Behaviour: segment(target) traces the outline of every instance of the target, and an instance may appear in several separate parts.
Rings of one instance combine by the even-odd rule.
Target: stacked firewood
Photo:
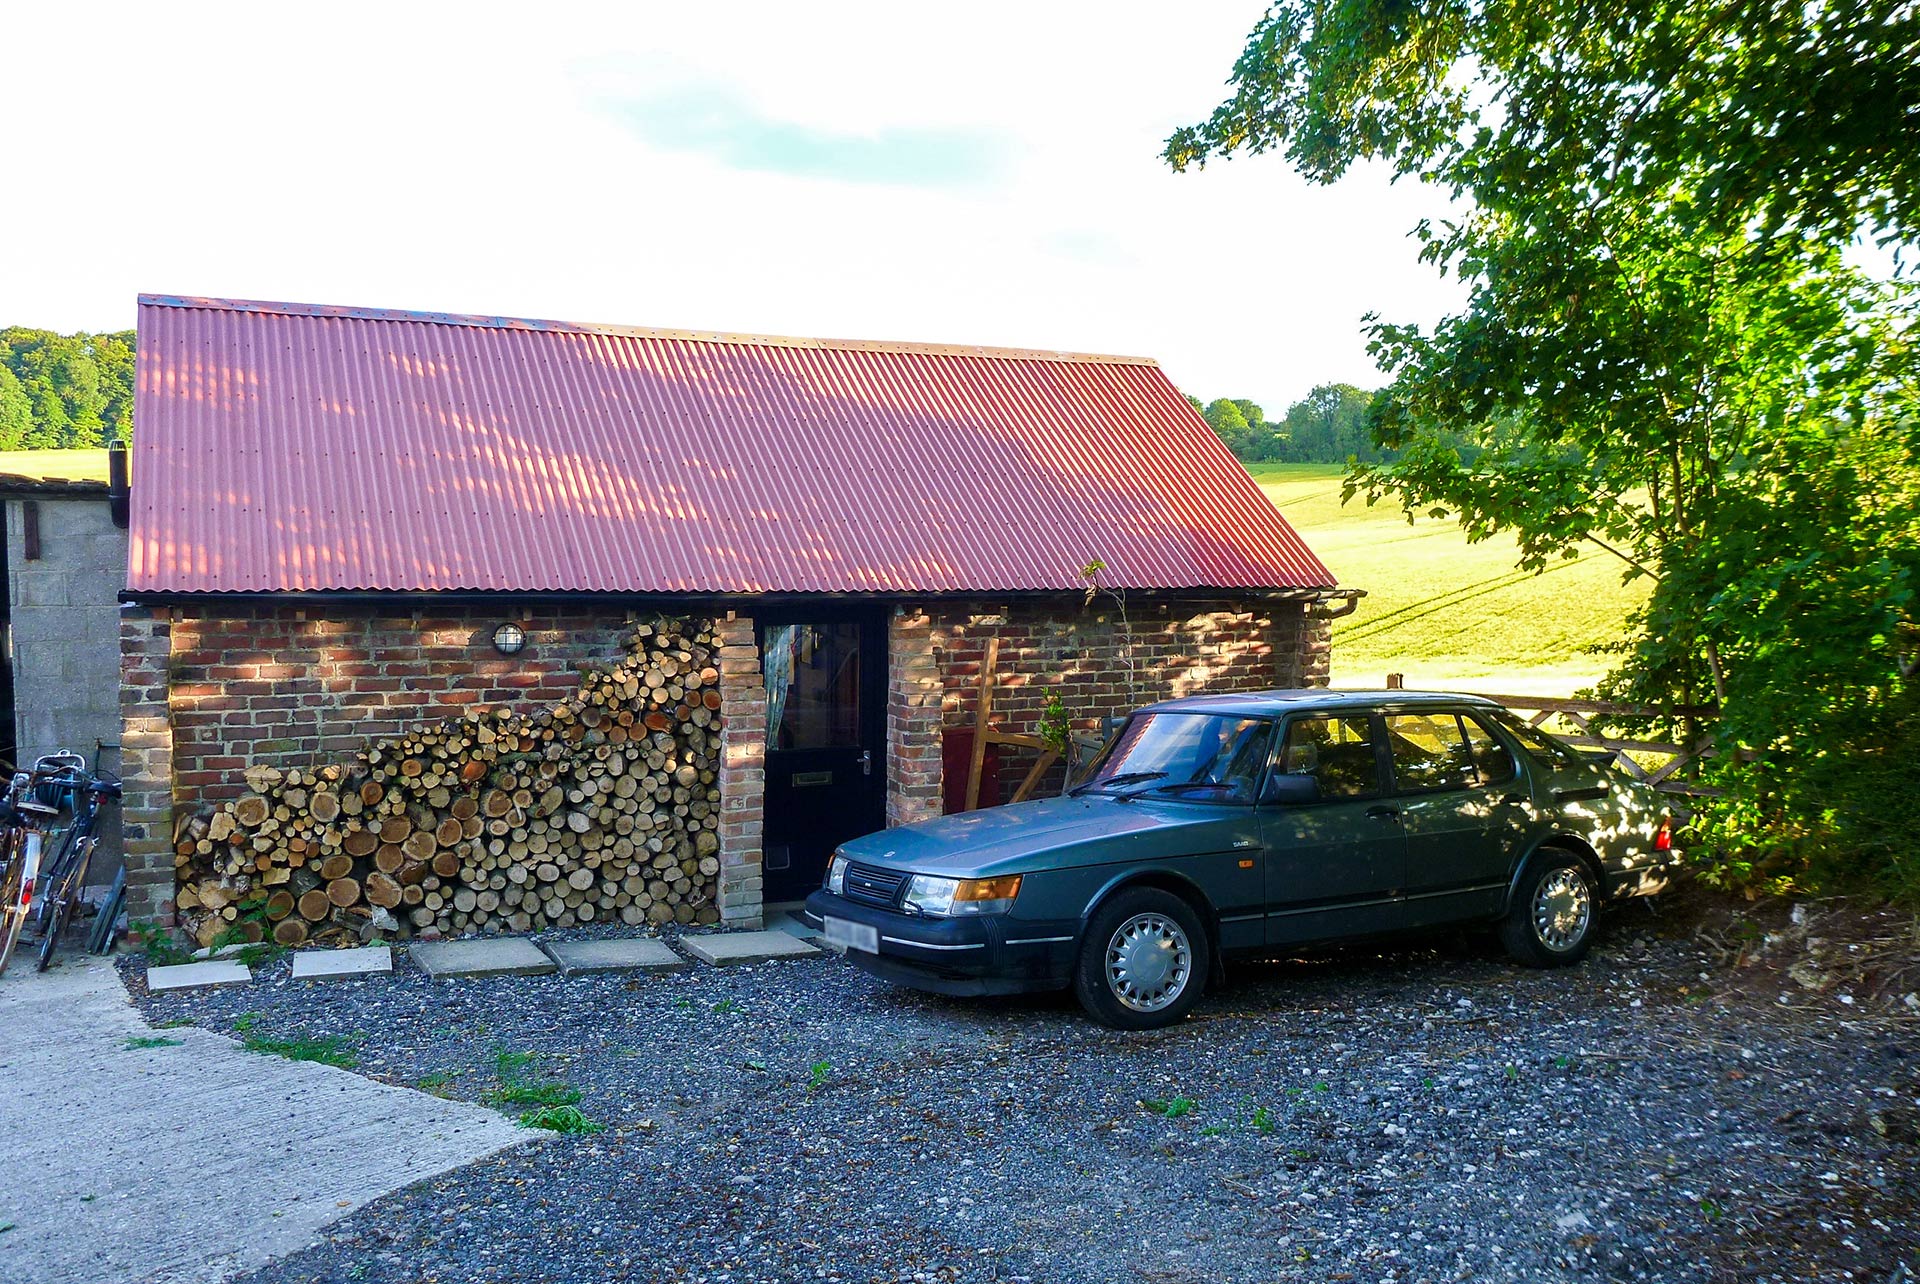
[[[208,813],[180,817],[175,831],[176,901],[182,925],[203,947],[224,940],[351,942],[419,933],[518,932],[607,921],[631,925],[717,922],[720,723],[718,644],[711,622],[664,620],[634,626],[618,663],[588,668],[574,697],[537,712],[498,710],[471,713],[370,743],[349,761],[286,769],[259,764],[245,771],[248,792]]]

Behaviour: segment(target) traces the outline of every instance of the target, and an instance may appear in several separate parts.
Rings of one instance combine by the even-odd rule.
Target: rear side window
[[[1350,717],[1302,717],[1291,722],[1276,769],[1282,772],[1313,775],[1318,782],[1322,800],[1365,798],[1380,793],[1370,717],[1361,715]]]
[[[1428,714],[1395,714],[1386,716],[1396,787],[1405,792],[1456,790],[1507,782],[1515,775],[1509,753],[1476,720],[1451,712]]]
[[[1474,772],[1456,714],[1393,714],[1386,717],[1396,785],[1402,791],[1413,792],[1467,788],[1472,781]]]
[[[1466,715],[1461,719],[1472,761],[1479,775],[1479,783],[1483,785],[1502,784],[1516,777],[1516,767],[1511,754],[1476,716]]]

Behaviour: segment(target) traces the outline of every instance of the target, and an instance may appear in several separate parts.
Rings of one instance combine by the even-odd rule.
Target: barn
[[[988,801],[1034,766],[1018,743],[970,745],[984,689],[997,735],[1034,736],[1049,699],[1083,732],[1144,701],[1205,689],[1253,689],[1325,682],[1331,620],[1352,602],[1152,360],[1059,352],[726,334],[340,307],[142,295],[127,579],[121,615],[124,811],[131,914],[210,936],[226,924],[295,941],[372,932],[525,930],[581,922],[759,924],[768,906],[804,896],[839,840],[964,804],[960,774]]]

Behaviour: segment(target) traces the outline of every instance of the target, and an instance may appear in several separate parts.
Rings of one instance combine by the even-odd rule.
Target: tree
[[[1254,431],[1239,403],[1221,397],[1208,404],[1202,414],[1215,432],[1235,455],[1244,460],[1254,458]]]
[[[1314,387],[1304,399],[1291,405],[1283,422],[1289,457],[1300,461],[1345,463],[1349,458],[1374,459],[1378,454],[1369,430],[1367,416],[1374,394],[1349,384],[1324,384]]]
[[[4,366],[0,366],[0,450],[22,450],[32,428],[33,409],[31,400],[12,371]]]
[[[0,330],[0,365],[10,372],[29,401],[31,422],[17,444],[26,448],[99,447],[112,439],[130,437],[134,378],[133,333],[59,335],[49,331],[15,327]]]
[[[1819,753],[1888,750],[1870,739],[1916,723],[1889,713],[1909,697],[1915,660],[1914,595],[1920,580],[1920,375],[1910,342],[1920,313],[1911,287],[1867,279],[1845,263],[1844,247],[1861,230],[1901,246],[1911,241],[1920,163],[1920,11],[1879,0],[1737,6],[1505,3],[1283,0],[1260,22],[1234,72],[1234,95],[1208,122],[1175,134],[1166,155],[1177,170],[1241,150],[1282,149],[1305,174],[1328,181],[1359,159],[1385,158],[1402,174],[1445,186],[1463,206],[1457,220],[1418,227],[1425,259],[1469,283],[1468,305],[1430,331],[1368,318],[1373,351],[1394,378],[1370,411],[1374,437],[1394,458],[1353,469],[1348,493],[1398,497],[1407,510],[1459,515],[1471,539],[1510,530],[1536,570],[1587,545],[1605,548],[1654,586],[1646,613],[1633,624],[1608,693],[1663,704],[1719,703],[1725,801],[1708,813],[1708,830],[1744,853],[1834,834],[1835,795],[1801,787]]]

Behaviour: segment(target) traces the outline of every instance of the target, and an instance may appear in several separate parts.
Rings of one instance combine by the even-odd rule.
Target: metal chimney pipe
[[[116,440],[108,445],[108,469],[109,473],[108,492],[111,520],[117,528],[128,529],[130,517],[130,471],[128,447],[126,441]]]

